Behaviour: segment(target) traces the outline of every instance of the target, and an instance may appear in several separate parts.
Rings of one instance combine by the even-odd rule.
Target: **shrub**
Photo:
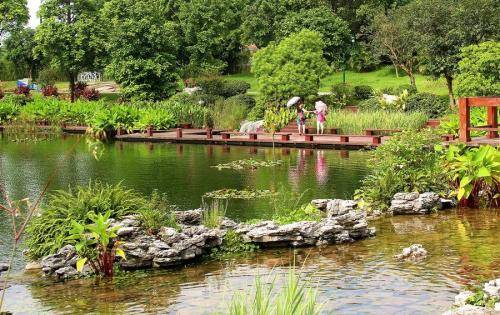
[[[355,95],[355,91],[353,87],[350,84],[346,83],[341,83],[333,85],[331,90],[337,101],[344,105],[344,106],[350,104],[354,101]]]
[[[258,97],[256,101],[256,105],[250,110],[247,116],[247,120],[252,121],[262,120],[264,118],[265,112],[268,108],[269,109],[272,105],[265,101],[262,97]]]
[[[256,101],[254,97],[249,95],[244,94],[240,94],[227,98],[226,101],[229,102],[234,101],[245,105],[248,108],[246,109],[251,109],[256,105]]]
[[[19,113],[19,106],[16,104],[12,102],[1,101],[0,104],[0,124],[2,124],[10,121],[16,117]]]
[[[354,87],[354,96],[359,100],[365,100],[370,99],[373,95],[373,89],[371,86],[363,85],[359,85]]]
[[[417,94],[410,95],[406,103],[406,111],[417,111],[422,112],[428,114],[430,118],[438,118],[443,116],[449,112],[449,97],[440,97],[436,95],[429,93],[415,93]]]
[[[400,95],[402,93],[406,90],[407,90],[409,95],[410,95],[414,94],[418,92],[416,87],[412,85],[408,84],[402,84],[404,85],[400,85],[394,90],[396,94],[396,95]]]
[[[418,112],[405,113],[401,112],[388,112],[383,110],[367,111],[360,111],[356,113],[343,110],[334,110],[329,112],[326,118],[326,126],[329,128],[339,128],[343,134],[364,134],[366,129],[410,129],[414,130],[422,128],[426,124],[428,117],[426,114]]]
[[[87,83],[79,81],[75,83],[74,90],[75,98],[80,98],[83,94],[85,90],[87,87]]]
[[[149,108],[140,110],[139,115],[139,119],[135,126],[144,132],[149,126],[156,130],[167,130],[175,126],[176,122],[174,116],[166,110],[160,108],[156,109],[152,108]]]
[[[51,68],[45,68],[41,70],[40,70],[38,74],[37,82],[42,86],[51,85],[55,85],[57,81],[64,81],[65,79],[64,75],[63,75],[57,71]]]
[[[98,101],[100,98],[100,92],[98,91],[94,88],[87,88],[86,87],[81,95],[85,100],[90,101]]]
[[[344,103],[339,101],[335,95],[331,94],[321,94],[323,95],[318,95],[314,100],[322,101],[326,104],[328,105],[328,109],[330,110],[339,109],[343,108],[345,105]],[[314,104],[312,104],[312,107],[314,107]],[[310,105],[308,104],[306,103],[306,105]]]
[[[96,214],[103,214],[110,213],[110,218],[119,219],[126,215],[139,214],[145,208],[150,206],[148,200],[142,197],[134,191],[126,189],[120,184],[113,185],[97,182],[84,186],[79,186],[75,188],[71,188],[67,191],[57,191],[49,195],[46,205],[41,207],[40,215],[33,218],[28,225],[26,232],[26,245],[28,249],[28,254],[30,258],[37,259],[56,252],[65,245],[73,227],[72,220],[80,224],[87,224],[91,223],[88,216],[92,212]]]
[[[421,131],[410,130],[395,134],[386,142],[377,148],[372,159],[368,164],[370,168],[370,174],[363,179],[361,188],[356,191],[355,198],[361,202],[370,210],[376,209],[383,211],[388,209],[392,197],[399,192],[424,192],[431,191],[439,193],[447,189],[446,179],[439,160],[439,154],[434,150],[434,146],[440,142],[439,137],[431,130],[425,129]]]
[[[446,116],[441,119],[440,125],[438,130],[442,134],[449,134],[453,135],[458,136],[459,126],[459,116],[456,111]],[[470,111],[470,120],[471,126],[481,126],[486,125],[486,112],[485,108],[473,107]],[[471,131],[471,136],[475,137],[484,135],[487,132],[481,131]]]
[[[19,86],[14,89],[14,94],[19,95],[24,95],[26,97],[30,97],[30,88],[28,86],[22,85],[24,86]]]
[[[96,139],[102,140],[106,140],[113,136],[114,132],[116,131],[116,127],[117,123],[114,115],[110,109],[105,108],[101,108],[91,116],[91,118],[87,120],[88,129],[87,130],[87,134]]]
[[[221,96],[222,96],[226,98],[242,94],[246,94],[247,92],[250,88],[250,84],[244,81],[238,80],[226,80],[224,81],[223,82],[223,90]]]
[[[357,105],[359,109],[366,111],[372,111],[380,109],[380,102],[378,96],[374,96],[361,102]]]
[[[203,77],[196,79],[197,85],[202,89],[202,93],[204,94],[213,95],[223,95],[224,91],[224,81],[221,77],[217,76],[209,76],[207,77]]]
[[[220,246],[212,249],[210,255],[211,258],[221,259],[245,255],[254,252],[259,249],[259,246],[255,244],[245,242],[241,235],[232,230],[228,230],[226,233]]]
[[[139,218],[142,223],[142,226],[147,230],[149,234],[153,234],[158,232],[161,227],[169,227],[178,228],[174,214],[175,206],[171,205],[166,195],[158,193],[158,191],[154,190],[150,198],[150,206],[142,209],[139,215]]]
[[[42,89],[42,95],[46,97],[58,97],[59,95],[58,88],[52,85],[45,85]]]

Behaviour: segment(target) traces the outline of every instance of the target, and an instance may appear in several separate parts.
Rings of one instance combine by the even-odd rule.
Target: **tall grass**
[[[208,202],[203,199],[202,206],[203,211],[202,216],[202,224],[207,227],[212,228],[219,228],[222,221],[225,216],[227,210],[228,204],[228,200],[213,199]]]
[[[236,100],[226,100],[218,99],[213,106],[213,121],[214,127],[227,130],[232,130],[239,129],[241,123],[245,118],[247,114],[248,110],[246,105]]]
[[[344,110],[332,110],[327,116],[326,126],[329,128],[339,128],[343,134],[364,134],[366,129],[399,129],[410,130],[422,128],[428,120],[428,116],[426,114],[418,112],[407,113],[401,112],[390,112],[381,110],[373,111],[361,111],[356,113]]]
[[[292,314],[303,315],[312,315],[319,314],[322,308],[317,299],[317,290],[312,288],[309,282],[305,281],[301,281],[299,276],[294,268],[290,268],[283,287],[277,291],[274,290],[276,278],[269,284],[264,284],[259,276],[255,277],[254,289],[250,292],[245,292],[234,295],[229,306],[229,315],[246,315],[250,314],[261,315],[273,314],[280,315],[288,315]]]

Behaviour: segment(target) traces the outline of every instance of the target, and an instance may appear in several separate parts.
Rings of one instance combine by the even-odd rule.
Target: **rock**
[[[331,199],[314,199],[316,200],[312,200],[311,203],[313,206],[322,211],[326,211],[327,205],[330,200]]]
[[[499,279],[489,281],[489,282],[484,285],[483,291],[490,297],[500,299],[500,278],[497,278]]]
[[[389,210],[394,214],[428,214],[433,211],[442,209],[442,205],[440,201],[440,197],[436,193],[428,192],[420,194],[417,192],[413,192],[411,193],[399,193],[395,194],[391,202],[391,206]]]
[[[118,230],[116,234],[121,237],[129,236],[136,232],[139,228],[132,226],[126,226],[128,227],[123,227]]]
[[[178,223],[186,225],[197,225],[201,224],[202,220],[202,216],[203,210],[201,209],[195,209],[197,210],[179,211],[174,211],[174,215]]]
[[[459,293],[459,294],[455,296],[455,300],[454,305],[457,306],[462,306],[466,305],[466,302],[468,298],[474,295],[475,294],[471,291],[463,291]]]
[[[42,266],[40,262],[36,261],[32,262],[28,262],[25,267],[25,270],[37,270],[42,269]]]
[[[442,209],[446,209],[455,208],[458,204],[458,203],[457,199],[450,199],[440,198],[440,202],[442,207]]]
[[[9,270],[10,266],[9,268],[9,264],[5,263],[0,263],[0,273]]]
[[[486,308],[478,306],[470,305],[465,305],[460,307],[452,309],[442,314],[445,315],[476,315],[493,314],[493,312],[486,309]]]
[[[402,260],[406,259],[407,260],[418,261],[423,259],[427,256],[427,252],[423,247],[421,244],[414,244],[409,247],[403,249],[402,253],[394,256],[397,259]]]
[[[74,277],[78,275],[78,271],[73,267],[68,266],[66,267],[60,268],[55,271],[55,273],[59,278],[64,279],[68,279]]]
[[[498,303],[495,303],[494,310],[496,312],[500,312],[500,302],[496,302]]]

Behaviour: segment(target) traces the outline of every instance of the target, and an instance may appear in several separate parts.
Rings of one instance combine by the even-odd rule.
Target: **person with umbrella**
[[[317,117],[317,133],[320,134],[324,134],[324,125],[326,121],[326,117],[327,111],[328,110],[327,105],[323,102],[318,100],[315,104],[315,111],[313,112]]]
[[[304,109],[304,105],[300,97],[297,96],[292,98],[288,101],[287,106],[288,108],[294,106],[296,106],[296,112],[297,116],[296,120],[298,128],[299,134],[301,135],[305,134],[306,119],[306,115],[307,111]]]

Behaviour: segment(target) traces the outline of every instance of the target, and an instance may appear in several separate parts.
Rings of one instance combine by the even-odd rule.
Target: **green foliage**
[[[87,122],[88,126],[87,133],[91,136],[96,139],[102,140],[106,140],[113,136],[114,132],[116,131],[115,126],[119,125],[116,119],[117,117],[114,112],[107,108],[102,108],[95,113]]]
[[[29,18],[29,14],[27,4],[27,0],[2,0],[0,3],[0,38],[8,32],[15,30],[21,27],[28,22]]]
[[[417,94],[410,95],[406,103],[406,111],[416,111],[428,114],[430,118],[437,118],[442,117],[450,111],[449,100],[447,97],[440,97],[433,94],[427,93],[415,93]]]
[[[252,65],[252,70],[255,74],[259,83],[261,94],[268,101],[284,102],[294,96],[300,96],[304,98],[311,96],[317,95],[319,89],[320,79],[326,75],[329,70],[326,61],[323,56],[324,43],[320,33],[307,30],[303,30],[284,39],[279,44],[273,43],[254,54]]]
[[[283,164],[282,160],[269,161],[249,159],[239,160],[213,166],[211,167],[216,168],[219,170],[227,169],[236,170],[255,170],[260,168],[269,167],[273,167],[278,166]]]
[[[202,89],[202,93],[205,94],[217,96],[220,96],[224,98],[228,98],[234,96],[244,94],[250,89],[250,84],[244,81],[240,80],[229,80],[223,79],[219,76],[207,76],[196,79],[196,85]]]
[[[456,111],[442,118],[440,122],[439,128],[439,132],[442,134],[453,135],[458,136],[459,126],[459,115]],[[482,126],[486,124],[486,113],[485,108],[473,107],[470,111],[470,122],[472,126]],[[471,136],[480,136],[486,133],[483,131],[471,131]]]
[[[35,45],[34,36],[35,31],[30,28],[23,28],[11,32],[9,37],[5,40],[4,45],[6,56],[18,69],[17,72],[22,72],[24,77],[32,77],[40,62],[34,57],[33,50]]]
[[[262,97],[258,97],[255,105],[249,112],[247,116],[247,120],[251,121],[255,121],[264,119],[265,113],[269,108],[273,106],[273,105],[268,102],[265,101]]]
[[[466,304],[478,306],[485,307],[492,309],[497,301],[499,301],[499,299],[495,297],[490,297],[482,290],[480,290],[476,292],[465,301]]]
[[[256,105],[256,101],[255,98],[249,95],[241,94],[233,96],[232,96],[226,99],[226,102],[230,102],[233,101],[238,103],[243,104],[248,108],[246,109],[254,109],[252,108]]]
[[[350,105],[352,104],[355,98],[355,91],[354,87],[347,83],[341,83],[333,85],[331,90],[337,102],[341,103],[343,106]]]
[[[447,150],[440,146],[436,146],[436,150],[443,154],[443,164],[447,174],[452,184],[456,190],[456,195],[459,201],[466,200],[462,204],[469,206],[477,206],[481,204],[496,206],[500,205],[500,149],[489,146],[481,146],[478,148],[468,148],[463,145],[457,146],[451,144]]]
[[[247,105],[241,102],[236,99],[228,99],[226,100],[219,100],[215,102],[212,109],[213,113],[212,112],[213,123],[214,127],[226,130],[237,130],[247,115],[248,109]]]
[[[103,15],[109,30],[106,46],[110,54],[110,62],[107,68],[110,75],[121,85],[123,97],[130,99],[151,100],[161,100],[173,95],[178,87],[179,69],[177,62],[177,54],[179,47],[179,40],[176,26],[173,22],[165,20],[166,9],[161,0],[146,0],[142,1],[128,0],[112,0],[106,2]]]
[[[288,108],[281,107],[277,109],[269,109],[265,111],[264,118],[264,128],[270,133],[274,135],[275,133],[280,131],[282,128],[286,127],[291,120],[296,116],[293,110]]]
[[[165,194],[161,194],[156,190],[154,190],[150,197],[149,206],[141,210],[138,217],[141,222],[143,227],[147,230],[149,234],[154,234],[158,232],[161,227],[167,227],[178,228],[174,213],[175,207],[169,201],[169,200]]]
[[[258,245],[252,243],[248,243],[244,241],[242,236],[233,230],[228,230],[226,233],[220,246],[212,249],[210,253],[210,258],[220,259],[224,259],[247,255],[256,251],[260,248]]]
[[[287,224],[302,221],[319,221],[324,217],[324,213],[312,206],[313,205],[306,204],[304,199],[305,191],[300,194],[291,190],[287,189],[283,186],[272,196],[271,201],[273,212],[272,219],[279,224]]]
[[[125,259],[125,254],[119,243],[114,240],[117,236],[116,232],[119,230],[119,226],[112,227],[110,222],[111,212],[107,211],[106,214],[90,212],[88,214],[88,218],[92,223],[84,225],[74,220],[71,221],[73,227],[70,232],[71,234],[67,239],[69,243],[74,243],[79,258],[77,262],[77,270],[81,272],[87,261],[97,275],[103,275],[106,277],[113,277],[113,267],[116,255]]]
[[[241,190],[233,189],[221,189],[205,193],[202,198],[221,199],[244,199],[246,200],[258,198],[268,198],[274,196],[273,192],[269,190],[255,190],[245,189]]]
[[[227,209],[228,205],[228,201],[216,198],[215,198],[207,202],[204,199],[202,206],[203,210],[202,215],[202,224],[209,228],[219,228],[225,216]]]
[[[234,315],[260,314],[264,315],[277,314],[291,314],[314,315],[320,314],[322,306],[317,303],[317,290],[313,289],[307,281],[301,281],[294,268],[290,268],[283,286],[280,291],[274,293],[275,279],[269,284],[264,284],[258,275],[255,279],[254,289],[250,292],[245,292],[234,295],[229,306],[229,314]]]
[[[371,86],[363,85],[356,85],[358,86],[354,86],[354,96],[359,100],[366,100],[372,97],[374,92],[372,87]]]
[[[434,145],[440,143],[440,138],[431,130],[425,129],[419,132],[415,130],[408,130],[394,135],[386,142],[375,150],[373,158],[369,163],[370,169],[369,175],[363,179],[361,188],[356,191],[355,199],[363,202],[368,209],[387,210],[393,195],[399,192],[425,192],[430,191],[441,192],[447,189],[446,176],[443,172],[438,153],[434,151]]]
[[[326,118],[326,126],[329,128],[339,128],[343,134],[364,134],[366,129],[410,129],[414,130],[422,128],[426,123],[428,119],[428,115],[418,112],[405,113],[401,112],[388,112],[383,110],[367,111],[361,111],[354,113],[350,111],[340,110],[331,110]]]
[[[8,123],[9,122],[17,116],[19,112],[19,107],[16,103],[12,102],[0,102],[0,125],[4,123]]]
[[[174,114],[173,114],[166,110],[161,108],[147,108],[139,110],[139,120],[133,125],[144,132],[150,125],[154,130],[167,130],[175,126],[176,122]]]
[[[500,58],[498,52],[500,49],[500,42],[495,42],[491,41],[482,43],[478,45],[474,45],[463,48],[461,55],[462,58],[458,65],[459,69],[459,73],[456,78],[458,95],[463,96],[489,96],[500,95]]]
[[[66,80],[65,76],[55,69],[54,69],[50,67],[45,67],[40,70],[36,79],[36,82],[42,86],[45,86],[50,85],[55,86],[56,82]]]
[[[92,212],[99,214],[103,214],[110,213],[110,218],[119,219],[125,215],[138,214],[145,208],[149,206],[148,200],[142,197],[134,191],[124,188],[121,184],[110,185],[97,182],[84,186],[79,186],[75,188],[71,188],[67,191],[57,191],[49,195],[46,204],[41,207],[40,214],[32,219],[29,224],[26,231],[26,245],[28,249],[28,254],[30,258],[37,259],[50,254],[54,254],[58,250],[67,244],[67,239],[73,226],[72,221],[85,225],[91,223],[88,214]]]

